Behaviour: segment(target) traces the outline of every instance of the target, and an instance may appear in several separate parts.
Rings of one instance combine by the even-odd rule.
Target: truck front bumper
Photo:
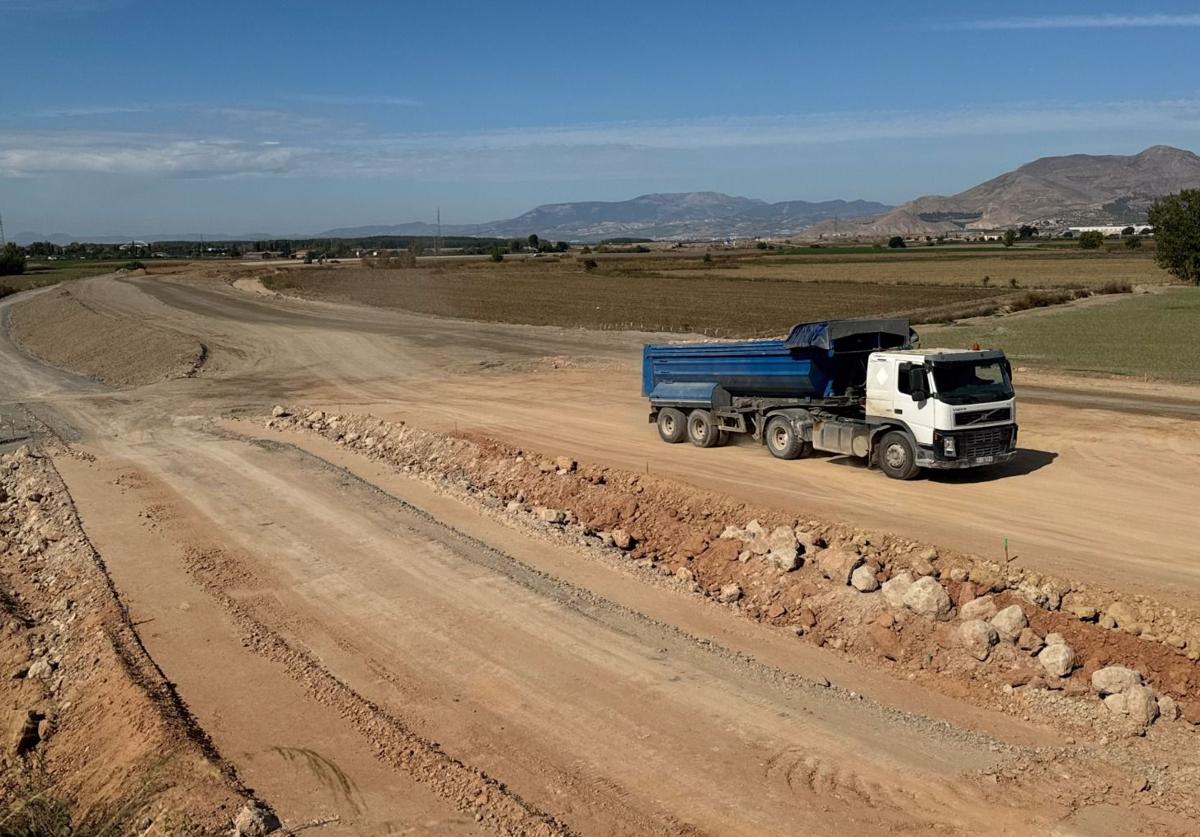
[[[1010,461],[1016,456],[1017,451],[1013,450],[997,454],[955,459],[936,458],[930,448],[921,448],[917,454],[917,465],[922,468],[951,470],[983,467]]]
[[[1010,461],[1015,457],[1018,428],[1015,424],[976,429],[935,432],[933,446],[921,446],[917,452],[917,465],[924,468],[939,469],[963,469],[987,466]],[[957,455],[947,456],[945,452],[945,442],[947,438],[953,439]]]

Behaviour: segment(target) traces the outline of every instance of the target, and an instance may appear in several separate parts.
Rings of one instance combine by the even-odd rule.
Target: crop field
[[[1065,372],[1113,374],[1200,384],[1200,345],[1196,339],[1196,325],[1200,320],[1200,288],[1179,288],[1157,293],[1133,296],[1108,304],[1083,306],[946,327],[922,329],[923,344],[963,347],[976,343],[1003,349],[1016,363]]]
[[[1152,253],[1028,250],[911,248],[900,252],[829,254],[815,249],[812,254],[723,258],[717,255],[709,266],[694,259],[671,265],[670,275],[684,277],[717,276],[730,278],[867,283],[904,283],[999,287],[1042,288],[1070,286],[1095,287],[1118,281],[1132,285],[1158,285],[1170,283],[1170,276],[1155,264]],[[620,264],[622,272],[661,273],[664,259],[648,259]]]
[[[984,301],[1004,294],[1001,289],[933,284],[897,284],[827,281],[797,281],[685,274],[681,271],[667,271],[653,277],[636,272],[584,271],[571,261],[553,262],[510,261],[502,264],[480,263],[449,268],[390,270],[351,268],[290,270],[263,279],[266,287],[303,297],[360,303],[448,317],[538,325],[701,333],[713,336],[748,336],[781,333],[797,321],[891,314],[909,314]]]

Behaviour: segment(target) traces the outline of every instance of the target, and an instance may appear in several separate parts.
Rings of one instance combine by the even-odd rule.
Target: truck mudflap
[[[1016,450],[1005,451],[996,454],[956,459],[940,459],[935,456],[932,448],[918,447],[916,460],[916,464],[921,468],[954,470],[981,467],[1008,462],[1016,456]]]

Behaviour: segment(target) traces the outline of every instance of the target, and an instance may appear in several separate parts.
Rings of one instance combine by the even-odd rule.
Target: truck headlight
[[[948,436],[943,438],[943,452],[946,457],[951,458],[956,457],[956,446],[955,437]]]

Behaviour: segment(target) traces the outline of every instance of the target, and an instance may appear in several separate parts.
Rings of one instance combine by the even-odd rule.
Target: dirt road
[[[457,322],[344,306],[266,299],[210,281],[185,284],[144,279],[85,286],[90,304],[152,317],[204,340],[226,344],[239,366],[232,382],[215,379],[180,390],[206,398],[245,399],[243,374],[251,374],[260,400],[287,399],[359,410],[441,429],[477,429],[518,444],[673,477],[751,500],[899,533],[994,558],[1004,554],[1004,545],[1027,566],[1192,605],[1200,588],[1200,553],[1184,525],[1200,498],[1200,422],[1180,414],[1179,401],[1167,415],[1128,416],[1125,403],[1099,402],[1122,411],[1083,408],[1075,392],[1052,404],[1043,388],[1020,411],[1022,452],[1013,464],[987,473],[944,475],[910,484],[887,482],[846,459],[779,462],[748,442],[708,452],[662,445],[647,422],[637,380],[640,342],[655,336]],[[213,358],[220,367],[236,361]]]
[[[369,468],[318,442],[263,440],[246,428],[213,421],[223,413],[288,400],[345,407],[433,427],[479,430],[529,447],[671,476],[710,489],[985,552],[1006,538],[1026,563],[1187,599],[1200,587],[1200,567],[1184,527],[1200,491],[1192,475],[1200,455],[1200,423],[1146,418],[1139,450],[1128,449],[1116,414],[1040,405],[1022,411],[1023,456],[1007,474],[895,484],[857,467],[822,461],[783,463],[745,445],[705,451],[663,447],[645,422],[633,372],[639,336],[459,323],[363,309],[278,301],[206,278],[88,280],[77,291],[93,310],[146,319],[201,340],[210,350],[201,376],[116,392],[33,361],[0,338],[0,386],[97,457],[59,465],[90,538],[102,554],[150,653],[238,774],[292,824],[326,822],[320,833],[881,833],[899,830],[965,833],[1128,833],[1155,820],[1066,802],[1079,775],[1042,775],[1036,783],[995,783],[997,773],[1057,738],[1047,727],[970,706],[849,663],[830,651],[785,644],[779,632],[642,583],[616,568],[582,562],[558,548],[493,523],[401,474]]]

